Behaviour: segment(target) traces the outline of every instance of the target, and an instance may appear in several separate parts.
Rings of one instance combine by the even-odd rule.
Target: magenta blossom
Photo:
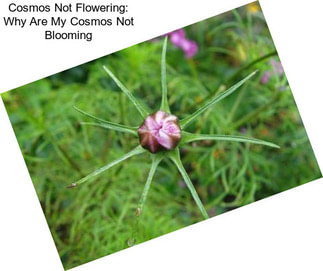
[[[261,83],[263,84],[267,84],[269,81],[271,74],[269,71],[265,71],[262,76],[261,79]]]
[[[265,71],[262,76],[261,79],[261,83],[263,84],[267,84],[269,81],[271,76],[275,74],[281,76],[285,73],[284,72],[282,65],[280,61],[277,61],[273,59],[270,62],[272,67],[272,71]]]
[[[275,73],[279,74],[277,75],[282,75],[284,72],[283,67],[280,61],[277,61],[273,59],[271,60],[271,64]]]
[[[139,137],[141,146],[146,149],[153,153],[164,150],[170,150],[175,148],[178,144],[181,138],[181,130],[179,126],[178,119],[177,117],[171,114],[167,113],[163,111],[157,111],[146,118],[141,126],[139,127],[138,132]]]
[[[181,47],[185,54],[186,59],[187,58],[190,58],[194,56],[197,52],[198,51],[198,47],[195,41],[185,39],[185,40],[182,41]]]
[[[186,58],[191,58],[196,54],[198,50],[198,46],[196,42],[192,40],[190,40],[185,37],[185,33],[184,29],[179,29],[177,30],[176,30],[167,34],[169,37],[172,44],[176,47],[181,48],[184,53]]]
[[[176,47],[179,47],[180,48],[183,41],[184,39],[185,41],[185,33],[183,29],[179,29],[177,30],[172,32],[168,34],[170,38],[171,43]]]

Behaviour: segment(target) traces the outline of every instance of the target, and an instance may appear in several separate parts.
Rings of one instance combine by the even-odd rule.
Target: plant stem
[[[280,148],[279,146],[273,143],[266,141],[254,138],[247,137],[241,136],[227,135],[207,134],[194,134],[186,132],[183,132],[182,136],[182,140],[181,143],[183,144],[195,141],[204,140],[228,141],[240,142],[256,144],[263,145],[275,148]]]
[[[278,95],[277,95],[275,96],[274,96],[272,100],[271,100],[265,104],[259,107],[255,110],[246,115],[242,118],[232,124],[232,129],[235,129],[241,126],[246,123],[253,118],[259,114],[263,111],[265,110],[273,104],[278,100]]]
[[[162,98],[161,107],[160,109],[166,112],[170,113],[170,109],[168,104],[167,95],[167,88],[166,69],[166,57],[167,43],[168,37],[166,36],[164,40],[162,52],[161,63],[161,76],[162,94]]]
[[[106,66],[103,66],[103,68],[106,72],[113,80],[116,84],[124,93],[131,101],[143,118],[145,118],[148,114],[148,113],[144,107],[141,104],[133,95],[121,82]]]
[[[215,104],[231,94],[235,91],[242,85],[258,72],[254,71],[243,79],[239,81],[239,82],[232,86],[228,89],[215,96],[215,97],[206,102],[203,106],[198,109],[193,113],[180,121],[180,124],[182,129],[186,127],[189,123],[195,119],[206,110],[211,107],[215,105]]]
[[[82,110],[75,106],[73,108],[82,114],[95,120],[99,122],[100,123],[91,123],[83,122],[80,124],[98,126],[104,128],[113,130],[117,131],[130,133],[136,136],[137,136],[137,128],[135,127],[131,127],[124,125],[116,123],[115,123],[101,119]]]
[[[139,216],[142,212],[147,196],[149,191],[152,180],[158,166],[162,159],[162,157],[160,156],[152,155],[152,162],[151,166],[146,183],[140,199],[136,211],[136,215]]]
[[[114,127],[111,125],[103,123],[87,122],[80,122],[81,125],[94,126],[106,129],[111,129],[117,131],[126,132],[131,134],[137,137],[138,135],[136,131],[131,127],[125,127],[127,126],[121,127]]]
[[[252,61],[238,69],[235,73],[227,78],[226,81],[230,81],[236,78],[243,70],[247,70],[252,67],[256,64],[263,61],[272,56],[277,55],[277,51],[275,50],[273,51],[272,51],[267,54]]]
[[[244,85],[239,92],[238,96],[235,101],[234,105],[232,107],[230,112],[228,116],[226,125],[227,125],[232,122],[233,117],[235,114],[241,101],[246,89],[246,85]]]
[[[172,160],[178,169],[183,178],[193,197],[198,207],[204,218],[205,219],[209,218],[209,217],[197,193],[194,186],[191,181],[184,167],[180,158],[179,150],[177,147],[169,156],[171,160]]]
[[[139,145],[136,148],[117,159],[98,169],[94,171],[88,175],[84,177],[76,182],[75,182],[70,185],[66,187],[68,188],[72,188],[78,186],[78,185],[90,180],[92,180],[99,175],[110,168],[119,163],[135,155],[141,154],[142,153],[146,151]]]
[[[234,75],[229,76],[220,82],[218,85],[219,86],[226,82],[229,82],[233,80],[244,70],[246,70],[252,67],[256,64],[263,61],[272,56],[277,55],[277,51],[275,50],[263,56],[252,61],[238,69],[237,71],[232,74]],[[205,100],[209,99],[217,92],[218,88],[219,87],[217,87],[215,92],[209,94],[205,99]],[[204,100],[200,102],[197,102],[194,106],[201,104]],[[187,109],[189,110],[193,107],[191,106]]]

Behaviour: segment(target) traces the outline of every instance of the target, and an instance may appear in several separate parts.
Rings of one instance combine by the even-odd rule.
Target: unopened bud
[[[175,148],[178,144],[181,138],[181,131],[178,119],[177,117],[171,114],[167,113],[163,111],[157,111],[146,118],[141,126],[139,127],[138,132],[139,137],[141,146],[146,149],[153,153],[165,150],[171,150]]]

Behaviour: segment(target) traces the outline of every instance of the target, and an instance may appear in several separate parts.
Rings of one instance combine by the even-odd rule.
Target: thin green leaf
[[[119,80],[106,66],[103,66],[103,68],[113,80],[117,85],[131,101],[137,109],[143,118],[144,118],[149,114],[146,110],[141,104],[132,94]]]
[[[105,129],[111,129],[117,131],[130,133],[136,136],[137,138],[138,134],[136,132],[136,131],[130,129],[118,127],[114,127],[108,124],[103,123],[87,122],[82,122],[80,123],[81,125],[92,126],[99,127]]]
[[[180,157],[179,150],[177,147],[173,152],[169,154],[170,159],[172,160],[178,169],[183,178],[193,197],[196,203],[204,218],[205,219],[209,218],[209,217],[197,193],[194,186],[191,181],[182,163]]]
[[[215,97],[211,99],[203,106],[197,110],[192,114],[185,118],[180,121],[180,124],[182,129],[184,128],[192,121],[205,111],[215,104],[231,94],[236,90],[243,84],[253,76],[255,75],[257,71],[254,71],[254,72],[250,74],[246,77],[228,89],[229,90],[224,91]]]
[[[251,69],[250,68],[258,63],[263,61],[275,55],[277,55],[277,51],[275,50],[271,52],[258,58],[243,66],[239,69],[233,74],[226,79],[225,81],[230,81],[237,77],[240,74],[245,70]]]
[[[76,110],[82,114],[95,120],[99,121],[99,123],[88,123],[86,122],[81,124],[88,125],[98,126],[100,127],[117,131],[130,133],[137,136],[137,128],[111,122],[101,119],[90,114],[74,106],[75,110]]]
[[[163,111],[170,113],[170,109],[168,104],[167,93],[167,88],[166,69],[166,57],[167,43],[168,37],[166,36],[164,40],[162,52],[161,61],[161,77],[162,93],[162,97],[161,108],[159,108]]]
[[[98,169],[94,171],[88,175],[84,177],[76,182],[75,182],[70,185],[66,187],[68,188],[72,188],[77,186],[87,181],[93,180],[96,177],[105,171],[117,164],[131,157],[142,153],[146,151],[139,145],[136,148],[117,159]]]
[[[208,32],[208,36],[212,36],[218,32],[223,30],[227,28],[232,28],[237,27],[235,28],[239,28],[242,26],[239,23],[234,21],[235,22],[229,22],[220,24],[220,25],[215,27]]]
[[[136,210],[136,216],[139,216],[142,212],[147,196],[149,191],[152,180],[158,166],[162,159],[162,157],[160,156],[152,155],[152,163],[144,189],[141,196],[138,206]]]
[[[242,136],[222,135],[202,134],[194,134],[186,132],[183,132],[182,135],[181,144],[183,144],[195,141],[204,140],[208,140],[229,141],[240,142],[249,143],[263,145],[275,148],[280,148],[280,146],[270,142],[261,140],[259,139],[246,137]]]

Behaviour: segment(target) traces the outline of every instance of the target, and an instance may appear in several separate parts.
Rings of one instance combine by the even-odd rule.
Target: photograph
[[[161,35],[122,50],[3,93],[1,95],[48,225],[64,268],[69,269],[188,226],[309,182],[322,176],[277,51],[259,3],[254,2],[230,11]]]

